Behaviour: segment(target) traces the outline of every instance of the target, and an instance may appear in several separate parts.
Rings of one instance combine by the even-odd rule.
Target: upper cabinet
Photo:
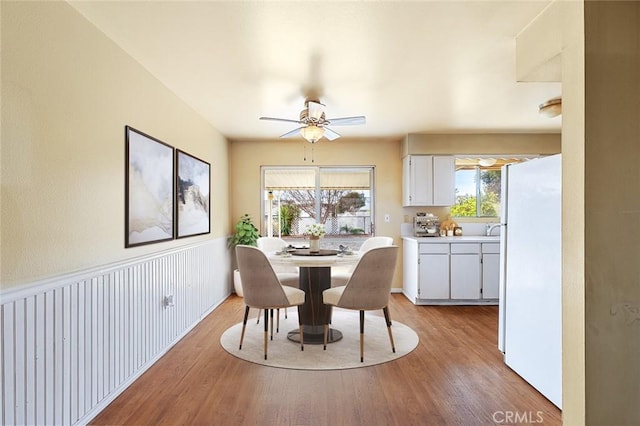
[[[413,155],[409,155],[403,158],[403,206],[450,206],[455,204],[455,158],[451,156]]]
[[[419,155],[411,155],[403,158],[403,206],[420,206],[433,205],[433,156]]]

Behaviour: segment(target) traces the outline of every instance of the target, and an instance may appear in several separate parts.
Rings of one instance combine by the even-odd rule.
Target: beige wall
[[[418,154],[541,154],[547,155],[561,153],[561,138],[560,133],[541,133],[537,134],[523,133],[466,134],[426,134],[410,134],[404,139],[401,149],[401,155]]]
[[[584,153],[585,187],[584,195],[585,235],[585,342],[586,424],[640,424],[640,264],[640,136],[640,2],[604,2],[586,1],[584,8],[585,36],[585,141]]]
[[[227,141],[210,125],[87,21],[65,2],[2,2],[2,99],[1,288],[18,286],[34,280],[83,269],[228,234],[228,200]],[[128,249],[124,249],[124,229],[125,125],[132,126],[211,163],[212,167],[212,231],[210,235]]]
[[[563,227],[571,231],[563,234],[563,423],[568,424],[640,424],[638,397],[640,393],[640,322],[636,313],[640,310],[640,161],[640,2],[561,2],[563,9],[563,133]]]
[[[585,138],[584,129],[585,118],[584,113],[585,100],[584,91],[584,25],[583,2],[577,1],[558,3],[563,6],[562,17],[562,25],[564,38],[562,48],[563,111],[562,118],[562,145],[563,203],[562,223],[569,232],[564,232],[562,238],[563,268],[562,272],[563,340],[562,382],[563,420],[566,425],[585,425],[585,349],[584,345],[585,317],[584,295],[585,267],[584,247],[585,231],[585,211],[584,196],[585,192],[584,145]]]

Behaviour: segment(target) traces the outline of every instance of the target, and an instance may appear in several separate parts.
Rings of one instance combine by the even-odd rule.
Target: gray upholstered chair
[[[333,287],[323,291],[323,302],[329,305],[347,309],[358,310],[360,315],[360,361],[364,361],[364,311],[382,309],[384,314],[392,350],[395,354],[395,346],[392,333],[388,306],[391,289],[398,253],[398,246],[385,246],[371,249],[366,252],[359,261],[346,285],[338,287]],[[324,333],[324,349],[326,350],[327,337],[330,318],[330,314],[325,318]]]
[[[236,250],[237,263],[243,285],[244,299],[246,307],[244,316],[239,348],[241,350],[250,308],[264,309],[264,358],[267,359],[267,350],[269,315],[271,315],[271,339],[273,339],[273,309],[283,308],[302,305],[305,301],[305,292],[293,287],[282,285],[264,252],[255,247],[243,245],[237,245]],[[301,341],[301,350],[304,350],[302,335],[302,327],[299,322]]]
[[[393,245],[393,237],[377,236],[375,237],[371,237],[365,240],[359,249],[359,253],[364,254],[369,250],[376,247],[389,246]],[[343,286],[347,283],[356,265],[352,265],[345,270],[341,270],[334,268],[332,269],[331,282],[331,287]]]
[[[299,288],[299,269],[295,266],[276,264],[271,264],[278,277],[283,285]],[[267,254],[280,251],[289,245],[281,238],[277,237],[259,237],[257,240],[257,247]],[[278,311],[277,327],[279,330],[279,313]],[[257,323],[259,322],[261,312],[258,312]],[[285,318],[287,318],[287,311],[285,308]]]

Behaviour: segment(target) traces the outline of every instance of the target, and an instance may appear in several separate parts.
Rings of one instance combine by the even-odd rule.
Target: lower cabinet
[[[420,244],[419,257],[419,270],[418,282],[419,288],[419,297],[427,299],[450,299],[450,293],[449,244]]]
[[[404,275],[403,292],[413,303],[420,304],[496,304],[499,296],[499,243],[444,242],[420,243],[412,239],[405,239],[404,244]]]
[[[482,299],[499,299],[500,257],[500,252],[499,243],[482,243]]]
[[[481,299],[481,275],[482,277],[481,265],[480,244],[451,244],[451,255],[450,259],[451,273],[451,299]]]

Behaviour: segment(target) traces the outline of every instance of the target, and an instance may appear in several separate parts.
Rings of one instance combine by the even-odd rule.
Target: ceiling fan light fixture
[[[324,128],[313,125],[308,126],[304,127],[300,130],[300,133],[304,139],[311,143],[315,143],[319,140],[324,136]]]
[[[260,117],[261,120],[277,121],[295,123],[301,126],[283,134],[279,137],[286,138],[301,135],[304,139],[313,144],[317,142],[324,137],[328,140],[332,141],[340,137],[341,135],[328,126],[340,126],[365,124],[366,120],[365,116],[356,116],[327,119],[324,110],[325,106],[317,101],[305,100],[305,107],[300,113],[298,120],[270,117]]]
[[[549,100],[539,105],[539,113],[545,116],[550,117],[555,117],[561,115],[562,111],[562,97],[557,97]]]

